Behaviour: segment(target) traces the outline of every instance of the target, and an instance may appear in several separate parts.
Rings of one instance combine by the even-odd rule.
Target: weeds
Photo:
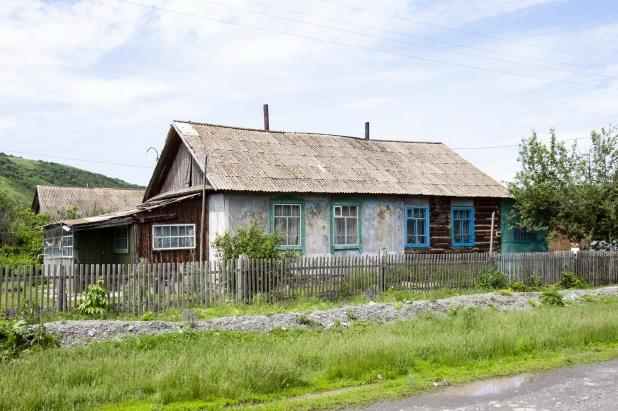
[[[505,288],[508,276],[504,273],[496,269],[489,269],[482,274],[480,280],[479,284],[479,288],[487,290],[493,290]]]
[[[547,289],[543,291],[540,297],[540,301],[543,305],[564,306],[566,305],[563,295],[560,293],[559,289],[553,287]]]
[[[89,285],[87,292],[82,293],[79,295],[83,298],[83,302],[77,308],[78,313],[91,317],[99,317],[105,315],[108,311],[110,302],[107,296],[108,292],[106,288],[103,285],[103,279],[99,279],[96,284]]]
[[[563,277],[559,284],[562,288],[567,289],[585,289],[590,288],[586,281],[582,278],[571,272],[563,272]]]

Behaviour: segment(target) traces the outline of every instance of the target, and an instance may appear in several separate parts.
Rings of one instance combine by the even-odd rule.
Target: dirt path
[[[522,310],[531,309],[531,300],[538,304],[540,293],[516,293],[511,296],[505,296],[493,293],[458,296],[434,301],[420,301],[397,304],[380,304],[372,303],[306,313],[288,313],[268,315],[223,317],[207,321],[198,321],[194,327],[199,330],[216,330],[249,331],[266,333],[278,327],[285,330],[301,327],[305,328],[316,327],[327,329],[337,325],[345,327],[354,321],[386,323],[414,318],[421,313],[432,312],[438,314],[446,313],[451,309],[473,307],[485,308],[494,307],[503,310]],[[66,345],[71,345],[94,341],[132,337],[144,334],[158,335],[171,332],[180,332],[186,324],[175,322],[147,321],[93,321],[73,321],[53,322],[45,324],[46,328]],[[618,287],[608,287],[600,289],[583,291],[575,290],[567,290],[562,292],[569,302],[578,299],[585,295],[595,296],[604,295],[618,296]]]

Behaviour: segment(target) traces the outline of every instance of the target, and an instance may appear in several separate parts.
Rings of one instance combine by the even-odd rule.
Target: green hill
[[[29,207],[32,202],[36,185],[45,185],[60,186],[114,188],[143,189],[144,187],[131,184],[119,179],[112,178],[99,174],[93,173],[70,166],[49,162],[25,159],[20,157],[11,156],[0,152],[0,189],[5,189],[19,202]]]

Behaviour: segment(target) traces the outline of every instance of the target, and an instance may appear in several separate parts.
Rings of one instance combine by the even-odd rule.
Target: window
[[[172,225],[153,225],[153,250],[159,250],[190,249],[195,249],[195,224],[176,224]]]
[[[294,204],[290,203],[272,203],[272,216],[271,231],[280,230],[286,235],[286,237],[282,244],[282,247],[286,247],[297,248],[302,247],[303,215],[303,206],[302,201]]]
[[[538,238],[538,233],[535,231],[528,228],[526,228],[516,229],[518,228],[514,229],[514,242],[536,242]]]
[[[333,250],[338,249],[360,249],[361,245],[361,232],[360,207],[359,203],[347,203],[333,203],[331,211],[332,213],[331,230],[332,238],[331,242]]]
[[[54,227],[53,229],[45,230],[44,235],[44,256],[52,258],[59,257],[73,257],[73,229],[68,226]]]
[[[120,253],[124,254],[128,253],[129,244],[128,235],[128,226],[123,226],[114,228],[114,253]]]
[[[474,207],[452,207],[452,242],[453,246],[474,246],[475,242],[474,233]]]
[[[429,229],[429,207],[406,207],[406,224],[405,229],[406,247],[420,248],[425,247],[429,247],[430,242]]]

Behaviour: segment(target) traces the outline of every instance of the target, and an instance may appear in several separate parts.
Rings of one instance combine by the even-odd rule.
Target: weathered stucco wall
[[[212,241],[218,232],[224,232],[228,227],[232,230],[248,225],[253,221],[257,221],[260,226],[267,230],[271,228],[271,200],[291,198],[304,201],[305,254],[311,256],[331,256],[331,203],[339,201],[354,201],[361,204],[362,254],[376,255],[384,248],[390,253],[473,252],[485,252],[489,250],[489,239],[491,211],[497,211],[497,217],[495,237],[495,250],[499,251],[500,238],[499,207],[499,200],[435,198],[419,196],[366,196],[279,194],[249,193],[218,194],[216,201],[211,200],[210,207],[211,219],[209,237]],[[426,206],[430,208],[431,247],[406,249],[404,236],[405,230],[405,206]],[[450,218],[451,206],[475,206],[475,235],[476,245],[472,247],[452,247]],[[359,255],[359,250],[333,251],[333,255]],[[217,216],[218,222],[214,222],[213,216]],[[219,221],[222,215],[224,222]],[[437,202],[443,206],[437,207]]]
[[[385,247],[389,253],[404,253],[404,206],[405,202],[403,197],[394,197],[385,201],[376,197],[366,196],[344,196],[294,195],[242,193],[242,194],[224,194],[224,206],[217,204],[218,208],[217,215],[224,211],[226,224],[219,224],[219,230],[225,231],[224,226],[234,230],[242,226],[246,226],[255,221],[266,230],[270,230],[271,221],[270,201],[275,199],[292,198],[303,200],[305,205],[304,223],[305,233],[305,255],[326,256],[331,254],[331,201],[357,201],[361,203],[362,249],[362,254],[376,254]],[[355,249],[344,251],[334,251],[336,255],[351,255],[360,254]],[[211,225],[210,235],[213,240],[216,235],[216,228]],[[215,210],[211,209],[211,217]]]

